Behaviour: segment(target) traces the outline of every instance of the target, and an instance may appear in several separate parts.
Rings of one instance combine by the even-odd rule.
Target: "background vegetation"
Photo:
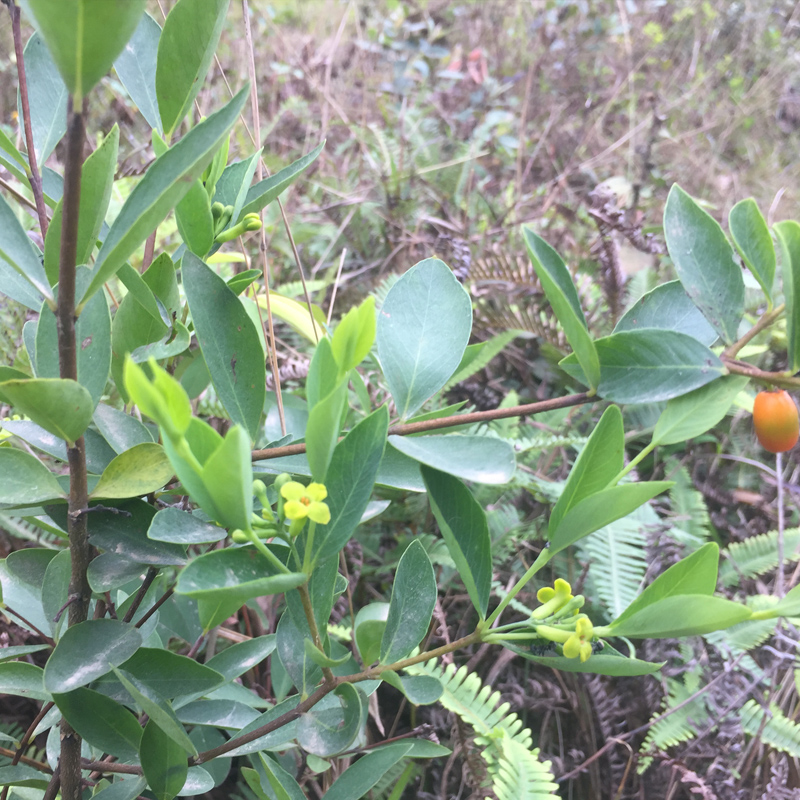
[[[559,395],[569,381],[555,366],[564,346],[527,259],[519,226],[528,222],[569,261],[595,336],[610,332],[621,312],[670,270],[660,228],[666,193],[676,181],[722,222],[735,202],[752,195],[773,221],[800,216],[799,174],[800,82],[797,60],[800,4],[718,0],[663,2],[379,0],[251,1],[266,163],[275,171],[327,139],[323,154],[282,199],[315,298],[327,311],[334,283],[343,309],[372,292],[384,296],[392,277],[434,253],[450,265],[474,297],[477,340],[503,334],[504,351],[451,390],[449,397],[481,409]],[[800,796],[798,702],[793,669],[796,632],[780,633],[772,620],[681,642],[650,642],[646,658],[669,663],[657,677],[605,678],[550,672],[483,645],[458,660],[512,705],[553,767],[563,797],[786,798]],[[587,538],[552,568],[595,601],[593,616],[613,618],[645,583],[708,540],[727,548],[721,579],[726,590],[768,593],[770,531],[776,527],[774,478],[752,436],[749,414],[740,408],[714,432],[638,467],[642,476],[677,480],[670,496]],[[493,434],[514,440],[520,466],[512,486],[481,489],[489,510],[499,591],[529,565],[550,504],[599,412],[585,408],[492,425]],[[382,687],[369,724],[388,735],[422,728],[455,750],[451,760],[403,773],[404,797],[470,797],[484,778],[477,722],[436,706],[413,708],[389,687]],[[445,587],[453,565],[432,535],[433,523],[418,496],[397,494],[387,512],[361,529],[346,551],[352,594],[360,603],[389,597],[388,577],[412,534],[424,540]],[[138,176],[152,159],[148,132],[112,73],[91,96],[92,131],[121,127],[119,174]],[[234,2],[213,69],[197,100],[201,114],[217,108],[249,75],[240,6]],[[267,235],[273,283],[300,296],[294,256],[277,207],[267,207]],[[0,118],[5,133],[16,138],[16,71],[8,17],[0,15]],[[456,580],[439,596],[429,648],[466,633],[468,601]],[[25,358],[21,330],[29,312],[4,300],[0,348],[6,365]],[[288,328],[279,330],[281,378],[290,389],[307,371],[306,349]],[[2,556],[46,535],[5,514],[0,542]],[[18,700],[0,705],[2,729],[12,735],[30,724],[31,707]],[[773,354],[781,330],[757,340],[749,356],[764,369],[784,369]],[[798,519],[796,454],[785,459],[790,527]],[[242,618],[255,632],[272,630],[275,610],[268,605]],[[645,435],[655,422],[653,408],[626,409],[626,421]],[[25,631],[3,620],[0,643],[25,644]],[[212,796],[253,797],[245,784],[227,783]],[[216,400],[210,390],[199,399],[199,412],[214,416]],[[639,250],[623,234],[627,226],[650,236]],[[311,798],[326,781],[311,771],[304,786]],[[159,0],[147,8],[159,21],[172,4]],[[249,132],[238,126],[239,149],[250,152]],[[800,531],[786,533],[793,562]],[[390,797],[395,784],[388,782],[373,797]],[[165,241],[176,233],[169,223],[158,228]],[[350,614],[345,596],[337,608],[343,620]],[[679,710],[651,725],[661,711]]]

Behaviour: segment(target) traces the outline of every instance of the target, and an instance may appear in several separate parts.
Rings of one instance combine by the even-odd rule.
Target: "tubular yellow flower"
[[[554,588],[548,587],[541,588],[537,593],[537,598],[543,605],[533,611],[532,618],[539,620],[544,619],[556,613],[572,599],[571,586],[567,581],[559,578],[554,582]]]
[[[290,520],[301,520],[307,518],[319,524],[327,524],[330,520],[330,512],[326,503],[322,502],[327,496],[327,489],[323,484],[311,483],[307,488],[298,482],[291,481],[281,486],[280,491],[285,501],[284,508],[285,517]]]
[[[569,637],[563,646],[563,655],[568,658],[574,658],[580,656],[581,662],[585,662],[592,654],[592,639],[594,635],[594,631],[592,623],[588,618],[584,617],[577,620],[575,633]]]

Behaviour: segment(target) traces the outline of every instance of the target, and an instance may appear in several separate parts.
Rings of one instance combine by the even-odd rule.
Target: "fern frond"
[[[750,698],[740,711],[740,720],[745,733],[754,736],[758,736],[762,742],[777,750],[784,752],[794,757],[800,757],[800,726],[787,718],[776,704],[770,704],[768,712],[758,704],[756,700]]]
[[[389,291],[400,278],[401,274],[393,273],[385,278],[378,287],[373,290],[372,294],[375,298],[376,305],[379,309],[384,303]]]
[[[673,536],[677,539],[691,546],[694,551],[708,540],[711,527],[710,517],[702,494],[694,488],[688,472],[685,467],[681,466],[676,471],[668,470],[671,480],[675,480],[675,485],[669,490],[672,512],[672,518],[673,526],[686,535]]]
[[[678,710],[655,723],[651,728],[640,749],[640,753],[657,752],[694,738],[707,719],[709,714],[702,695]],[[699,689],[700,675],[696,672],[685,673],[683,682],[675,679],[667,679],[668,694],[660,712],[655,715],[657,717],[687,700]],[[638,768],[640,774],[646,770],[652,761],[652,757],[645,757],[640,760]]]
[[[497,355],[515,338],[519,335],[519,331],[507,330],[485,341],[468,347],[456,372],[452,375],[443,388],[445,392],[457,384],[465,380],[486,367],[493,358]]]
[[[468,672],[466,667],[456,668],[452,663],[443,669],[432,661],[408,668],[406,672],[438,678],[443,687],[443,693],[439,700],[444,707],[456,714],[474,729],[476,734],[475,743],[483,748],[481,753],[487,765],[492,782],[492,791],[499,800],[544,800],[558,797],[550,768],[550,762],[539,762],[537,748],[532,749],[532,735],[515,713],[509,713],[509,703],[500,703],[501,695],[489,686],[484,686],[478,676]]]
[[[645,555],[646,527],[661,525],[660,520],[650,505],[645,504],[627,516],[616,521],[582,539],[578,544],[579,558],[592,566],[586,578],[589,584],[588,595],[598,598],[606,609],[611,620],[622,613],[636,597],[644,580],[647,566]]]
[[[516,452],[521,454],[533,450],[547,450],[559,447],[582,447],[588,441],[588,437],[579,435],[550,433],[536,428],[531,428],[510,442]]]
[[[723,586],[728,587],[737,585],[741,577],[754,577],[775,569],[778,563],[777,550],[777,531],[770,532],[750,537],[742,541],[730,544],[722,553],[727,557],[720,566],[719,576]],[[792,528],[784,531],[784,543],[785,563],[798,560],[800,556],[796,551],[800,542],[800,528]]]

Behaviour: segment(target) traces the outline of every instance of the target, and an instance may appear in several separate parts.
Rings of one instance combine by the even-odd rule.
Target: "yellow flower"
[[[563,655],[568,658],[574,658],[580,656],[581,662],[585,662],[592,654],[592,639],[594,635],[593,623],[588,618],[584,617],[577,620],[575,633],[571,635],[563,645]]]
[[[546,618],[554,614],[566,605],[573,598],[570,584],[566,581],[560,578],[555,581],[553,588],[549,587],[542,587],[537,593],[537,598],[543,605],[533,611],[532,618],[537,620]]]
[[[291,481],[282,485],[280,490],[282,497],[287,501],[284,505],[284,513],[286,518],[292,520],[301,520],[307,517],[318,524],[327,524],[330,520],[330,512],[326,503],[322,502],[327,496],[327,489],[323,484],[311,483],[306,487],[298,482]]]

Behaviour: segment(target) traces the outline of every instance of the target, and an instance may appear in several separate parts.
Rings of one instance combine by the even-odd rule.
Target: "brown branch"
[[[730,373],[745,376],[771,386],[778,386],[782,388],[796,390],[800,389],[800,377],[794,377],[782,372],[769,372],[761,370],[747,363],[732,359],[727,358],[723,355],[721,360]]]
[[[389,435],[406,435],[464,425],[486,422],[501,419],[535,414],[597,401],[602,399],[584,392],[544,401],[505,408],[500,408],[402,424],[393,425],[388,430]],[[283,446],[252,451],[251,457],[254,461],[278,458],[304,453],[306,449],[305,442]]]
[[[75,332],[76,273],[78,225],[85,132],[85,100],[82,108],[75,109],[70,96],[65,162],[61,248],[60,252],[58,293],[56,314],[60,372],[61,378],[77,381],[77,346]],[[86,620],[91,596],[87,573],[91,555],[90,550],[86,509],[88,505],[88,489],[84,439],[82,435],[74,443],[66,442],[70,481],[67,528],[72,563],[69,596],[73,600],[69,609],[69,627],[74,626]],[[62,800],[80,800],[82,793],[81,766],[81,739],[64,718],[61,728],[61,752],[59,764]]]
[[[154,567],[149,567],[142,583],[135,597],[123,618],[123,622],[127,623],[131,622],[135,614],[142,602],[146,593],[158,574],[158,570]]]
[[[13,0],[9,4],[17,67],[20,97],[27,152],[30,170],[30,182],[35,202],[41,233],[44,240],[48,227],[48,219],[44,201],[42,181],[37,162],[33,138],[27,82],[24,65],[24,56],[20,23],[20,9]]]

